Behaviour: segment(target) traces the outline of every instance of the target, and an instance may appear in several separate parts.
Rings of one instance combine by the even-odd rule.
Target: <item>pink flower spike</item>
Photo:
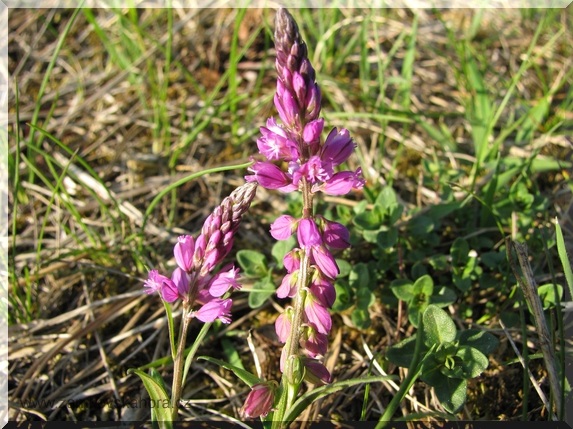
[[[176,285],[179,295],[185,299],[187,299],[189,292],[189,280],[188,275],[182,268],[178,267],[173,271],[171,278],[172,282]]]
[[[214,322],[217,318],[223,323],[228,324],[231,322],[230,315],[230,311],[232,304],[232,299],[227,299],[223,300],[218,298],[215,298],[204,305],[197,311],[196,316],[199,320],[205,323]]]
[[[290,184],[290,180],[282,170],[277,166],[271,163],[267,162],[255,161],[257,162],[247,169],[255,174],[250,176],[245,176],[245,181],[250,182],[256,181],[263,187],[269,189],[278,189],[286,186]]]
[[[193,264],[194,245],[194,241],[193,236],[188,235],[178,237],[178,241],[174,248],[174,255],[178,266],[183,270],[187,272],[191,271]]]
[[[280,342],[285,343],[287,341],[291,331],[291,322],[287,313],[288,312],[284,312],[279,315],[275,322],[275,330]]]
[[[239,268],[236,268],[232,265],[224,268],[217,274],[213,277],[208,287],[210,294],[214,297],[220,297],[226,293],[229,289],[231,287],[235,289],[240,289],[241,285],[237,281],[239,277]]]
[[[338,133],[337,128],[333,128],[326,139],[321,151],[321,157],[323,161],[332,163],[333,166],[337,166],[345,162],[353,152],[356,145],[350,136],[348,130],[343,128]]]
[[[311,249],[311,254],[316,264],[322,273],[334,280],[339,273],[339,269],[332,254],[323,246],[316,246]]]
[[[323,237],[325,244],[333,248],[341,249],[345,249],[350,247],[350,238],[348,229],[343,225],[339,223],[327,220],[323,218],[324,231],[323,232]]]
[[[298,219],[288,215],[280,215],[271,225],[270,232],[273,237],[277,240],[287,240],[295,231],[298,223]]]
[[[241,418],[250,418],[265,417],[271,410],[274,403],[274,398],[275,390],[274,386],[269,383],[259,383],[251,386],[251,391],[248,395],[243,406],[239,411]]]
[[[299,221],[299,225],[297,231],[297,237],[301,248],[305,249],[322,244],[322,238],[320,234],[317,226],[314,220],[309,218],[304,218]]]
[[[324,334],[328,334],[332,327],[332,320],[330,314],[327,309],[318,302],[312,297],[307,295],[307,299],[305,301],[304,312],[308,319],[309,323],[313,325],[319,333]]]

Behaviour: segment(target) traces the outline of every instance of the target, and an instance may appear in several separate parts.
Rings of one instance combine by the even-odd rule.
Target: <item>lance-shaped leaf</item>
[[[250,387],[256,384],[263,383],[265,381],[245,370],[225,362],[211,357],[205,356],[199,356],[196,360],[202,359],[207,361],[218,365],[233,372],[239,378],[243,381]]]
[[[157,406],[153,407],[154,415],[161,429],[172,429],[172,409],[169,398],[163,385],[158,382],[155,378],[138,369],[131,368],[127,372],[130,374],[137,374],[141,379],[151,399]],[[155,376],[159,375],[157,372]]]

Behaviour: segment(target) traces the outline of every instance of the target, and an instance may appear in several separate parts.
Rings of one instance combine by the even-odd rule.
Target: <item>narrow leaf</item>
[[[214,358],[206,356],[198,356],[197,360],[201,359],[218,365],[224,368],[233,372],[233,373],[250,387],[256,384],[264,382],[262,380],[249,372],[245,370],[230,364]]]
[[[132,368],[127,371],[130,374],[137,374],[141,379],[151,399],[157,406],[153,408],[158,422],[161,429],[172,429],[172,409],[169,398],[163,386],[157,382],[154,378],[142,371],[137,369]]]

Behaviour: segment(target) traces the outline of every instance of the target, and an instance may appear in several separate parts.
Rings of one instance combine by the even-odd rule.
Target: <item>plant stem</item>
[[[190,323],[189,312],[187,308],[184,308],[182,315],[182,319],[179,338],[176,355],[174,363],[174,367],[172,389],[172,396],[171,400],[172,414],[173,421],[178,420],[178,409],[182,391],[182,375],[185,347],[187,332]]]
[[[419,320],[419,324],[415,346],[413,358],[406,377],[401,384],[399,389],[387,407],[375,428],[376,429],[382,429],[389,423],[396,410],[419,375],[422,368],[420,354],[423,342],[423,325],[421,314]]]

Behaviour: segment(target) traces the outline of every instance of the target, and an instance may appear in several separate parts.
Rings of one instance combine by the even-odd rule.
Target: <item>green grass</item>
[[[348,299],[332,319],[343,337],[334,377],[378,375],[378,367],[395,376],[399,371],[383,357],[374,364],[365,356],[363,342],[378,356],[412,333],[406,306],[392,294],[390,284],[397,280],[414,281],[428,273],[436,286],[450,288],[456,299],[448,308],[459,330],[480,326],[507,343],[498,321],[503,320],[537,381],[543,370],[532,320],[506,258],[505,236],[527,244],[537,282],[562,285],[565,294],[544,311],[555,335],[551,338],[561,369],[570,357],[570,314],[560,304],[571,300],[571,228],[573,101],[573,45],[568,27],[572,9],[466,10],[345,9],[292,9],[300,26],[322,93],[326,127],[347,127],[357,144],[357,154],[346,163],[348,168],[362,167],[368,183],[364,191],[341,199],[317,198],[318,209],[350,227],[353,248],[339,256],[357,268],[338,281],[339,295]],[[256,140],[269,115],[278,116],[272,104],[275,83],[272,9],[83,9],[48,12],[40,10],[10,10],[10,71],[21,70],[11,79],[9,152],[10,202],[9,306],[11,377],[43,397],[71,398],[75,389],[59,382],[79,373],[81,384],[107,385],[105,365],[84,375],[85,362],[101,361],[91,330],[72,340],[39,369],[37,380],[25,379],[26,370],[85,322],[81,314],[60,323],[57,318],[85,304],[140,290],[148,269],[173,270],[172,246],[179,234],[196,234],[213,206],[242,182],[250,156],[257,153]],[[139,390],[124,371],[169,355],[167,329],[148,345],[149,330],[122,338],[124,332],[163,317],[160,301],[147,296],[132,309],[105,314],[116,302],[93,307],[98,330],[121,396],[138,396]],[[502,346],[490,357],[490,368],[470,386],[467,409],[451,419],[542,420],[548,416],[511,348]],[[248,308],[248,294],[237,294],[233,320],[246,316],[239,329],[244,335],[226,336],[224,329],[208,341],[201,353],[220,358],[222,349],[249,370],[253,368],[245,332],[253,325],[255,345],[263,347],[265,327],[273,324],[277,313],[271,304],[256,312]],[[284,211],[296,214],[301,202],[276,192],[260,192],[238,235],[234,249],[260,250],[272,261],[269,222]],[[352,390],[365,402],[355,409],[336,395],[318,407],[320,419],[377,420],[394,392],[372,384],[368,391]],[[230,398],[193,411],[215,409],[232,416],[244,397],[241,387],[214,383],[213,367],[202,363],[207,370],[193,366],[186,398]],[[35,409],[43,416],[58,419],[102,418],[104,411],[77,407],[70,410]],[[418,396],[424,408],[414,409],[406,399],[400,419],[445,415],[439,404]],[[391,214],[372,227],[374,205],[387,207],[393,197],[403,213],[390,223]],[[267,367],[273,369],[281,348],[269,345]],[[564,371],[560,373],[562,399],[571,398]],[[367,292],[355,279],[358,272],[368,272]],[[366,295],[375,298],[362,309],[355,304]],[[39,417],[23,411],[17,419]],[[472,256],[457,254],[466,245]],[[129,363],[114,366],[132,353]],[[169,378],[170,367],[158,368]],[[23,48],[35,45],[31,56]]]

